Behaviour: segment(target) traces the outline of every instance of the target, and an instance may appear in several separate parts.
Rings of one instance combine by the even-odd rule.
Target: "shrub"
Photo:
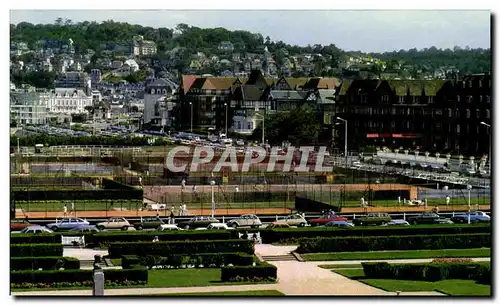
[[[57,243],[61,243],[61,237],[62,236],[54,234],[49,233],[45,234],[11,234],[10,241],[11,244],[42,244]]]
[[[37,257],[58,256],[63,256],[63,244],[10,244],[10,253],[11,257]]]
[[[122,268],[126,269],[138,264],[148,267],[150,269],[154,266],[162,266],[165,268],[171,267],[172,268],[178,268],[184,264],[192,264],[196,266],[202,265],[206,268],[214,265],[218,267],[224,264],[225,265],[231,264],[237,266],[250,266],[254,261],[254,257],[255,256],[243,253],[199,253],[201,254],[190,255],[180,254],[164,256],[165,257],[155,256],[149,256],[141,257],[134,255],[122,255]]]
[[[123,269],[128,269],[132,267],[132,265],[138,265],[140,262],[140,257],[139,257],[135,255],[122,255],[121,260],[121,264]]]
[[[93,242],[96,244],[106,245],[113,242],[151,242],[156,235],[160,241],[174,241],[197,240],[226,240],[236,238],[235,233],[226,231],[195,231],[189,232],[167,231],[132,231],[128,232],[100,232],[93,235]]]
[[[155,242],[157,243],[150,242],[110,243],[109,245],[108,252],[110,257],[120,257],[123,255],[136,255],[140,256],[155,255],[162,255],[166,253],[173,254],[208,253],[220,253],[237,252],[253,254],[254,250],[252,241],[235,239],[236,240],[223,240],[201,241],[187,241]]]
[[[370,251],[383,250],[396,250],[403,249],[410,250],[433,249],[463,249],[472,248],[491,247],[491,235],[482,233],[480,234],[461,234],[439,235],[424,235],[402,236],[381,236],[359,237],[346,237],[324,238],[302,239],[296,251],[300,253],[340,252]]]
[[[66,270],[73,269],[80,269],[80,262],[78,259],[71,257],[11,257],[10,262],[10,270],[37,270],[41,268],[44,270],[57,270],[62,267]]]
[[[32,283],[58,283],[62,282],[71,283],[90,281],[93,280],[93,270],[65,270],[43,271],[24,270],[22,271],[11,271],[10,274],[12,284]],[[130,281],[142,281],[147,282],[148,278],[147,268],[141,267],[137,267],[133,269],[112,269],[104,270],[105,279],[111,282],[122,283],[127,280]]]
[[[275,281],[277,278],[277,268],[273,265],[266,263],[260,263],[255,266],[226,266],[221,268],[221,281],[225,282],[248,281]]]
[[[492,277],[491,272],[491,266],[480,265],[477,271],[476,279],[478,283],[482,284],[491,285],[491,281]]]

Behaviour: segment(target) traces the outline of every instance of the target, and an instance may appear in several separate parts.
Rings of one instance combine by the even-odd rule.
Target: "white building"
[[[160,78],[155,80],[146,86],[144,97],[144,113],[143,120],[145,124],[149,123],[164,126],[168,125],[169,119],[168,111],[169,113],[167,102],[168,98],[172,96],[174,92],[174,88],[169,82],[162,78]]]
[[[13,89],[10,93],[10,115],[11,121],[15,121],[21,125],[42,125],[47,123],[47,111],[48,113],[47,105],[50,95],[42,91],[37,91],[33,89]]]
[[[51,96],[49,101],[48,106],[50,112],[61,113],[82,113],[86,111],[84,107],[93,105],[93,99],[92,95],[87,95],[84,91],[80,89],[70,88],[57,88],[51,92]]]

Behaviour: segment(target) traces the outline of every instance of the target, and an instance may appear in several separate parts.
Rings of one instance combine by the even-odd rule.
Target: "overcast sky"
[[[152,11],[124,10],[11,10],[11,23],[27,22],[36,23],[52,23],[59,17],[71,19],[75,22],[82,21],[102,21],[111,19],[146,26],[174,28],[176,24],[183,23],[200,27],[224,27],[228,29],[240,29],[260,33],[264,36],[270,36],[273,41],[281,40],[290,44],[306,45],[321,44],[326,45],[332,43],[345,50],[360,50],[366,52],[376,52],[435,46],[439,48],[452,48],[456,45],[460,46],[490,48],[490,11],[484,11],[242,11],[188,11],[158,10]]]

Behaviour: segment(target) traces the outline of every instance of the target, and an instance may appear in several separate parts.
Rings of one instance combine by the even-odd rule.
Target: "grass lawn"
[[[203,268],[197,269],[191,268],[193,269],[152,270],[148,270],[148,281],[147,285],[141,286],[124,286],[106,287],[106,289],[131,288],[158,288],[181,287],[209,286],[232,285],[266,284],[272,284],[275,282],[221,282],[221,268]],[[12,291],[24,291],[47,290],[80,290],[91,289],[91,287],[68,287],[59,289],[51,288],[17,289],[12,289]]]
[[[332,271],[345,276],[354,279],[374,287],[393,292],[398,291],[408,292],[411,291],[436,291],[453,296],[491,296],[491,285],[478,284],[473,280],[446,280],[434,282],[401,280],[383,279],[368,279],[364,277],[364,273],[362,269],[346,269],[344,270],[336,270]]]
[[[366,260],[389,259],[409,259],[432,258],[448,258],[461,257],[465,258],[470,257],[491,257],[491,248],[477,248],[475,249],[455,249],[433,250],[422,250],[400,251],[381,251],[359,252],[349,252],[327,253],[321,253],[301,254],[302,258],[307,261],[325,261],[348,260]]]
[[[121,266],[121,262],[122,262],[121,258],[114,258],[110,259],[112,264],[115,266]]]
[[[232,291],[222,292],[188,293],[172,293],[156,294],[152,294],[140,295],[143,296],[254,296],[258,297],[265,296],[284,296],[284,294],[276,290],[255,290],[253,291]]]

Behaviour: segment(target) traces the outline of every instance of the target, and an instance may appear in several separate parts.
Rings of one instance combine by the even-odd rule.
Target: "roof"
[[[342,81],[339,92],[339,95],[346,95],[347,92],[349,88],[353,82],[354,81],[350,79],[346,79]]]
[[[195,75],[182,75],[182,88],[184,91],[185,92],[189,91],[194,82],[197,78],[197,76]]]
[[[336,91],[335,89],[320,89],[318,90],[319,98],[321,99],[320,103],[334,103],[335,99],[335,95]]]
[[[163,78],[159,78],[155,80],[152,83],[148,84],[148,87],[155,87],[168,86],[168,82],[164,79]]]
[[[397,96],[405,96],[408,94],[411,96],[420,96],[424,94],[427,96],[435,96],[437,93],[443,86],[447,82],[444,80],[388,80],[387,82],[391,88]]]
[[[237,98],[241,98],[241,100],[252,101],[259,101],[261,98],[263,94],[264,90],[262,90],[259,86],[253,85],[241,85],[236,88],[235,89],[234,96]]]
[[[295,90],[299,88],[297,87],[302,87],[308,82],[309,78],[304,78],[306,77],[301,78],[297,78],[289,77],[287,78],[285,78],[285,79],[290,86],[292,90]]]
[[[304,91],[288,90],[272,90],[270,91],[270,95],[273,99],[282,100],[304,100],[306,97],[308,92]]]
[[[62,95],[65,95],[66,93],[71,96],[75,93],[77,94],[77,97],[88,97],[83,90],[79,89],[69,88],[55,88],[54,91],[54,93]]]

